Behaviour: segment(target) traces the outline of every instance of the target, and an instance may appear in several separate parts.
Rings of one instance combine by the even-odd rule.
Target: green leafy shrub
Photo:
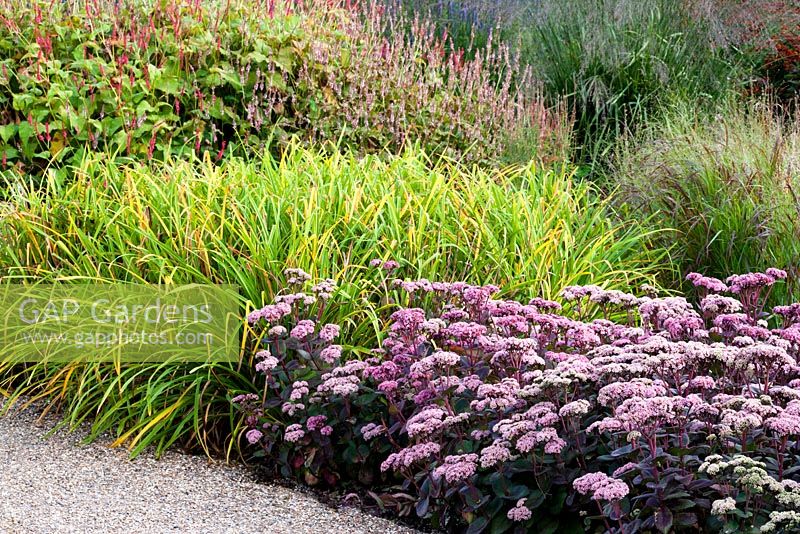
[[[0,206],[0,277],[1,281],[116,280],[144,283],[232,283],[240,286],[243,299],[258,305],[270,301],[285,282],[282,272],[287,264],[342,282],[340,304],[327,320],[341,325],[356,354],[374,345],[380,325],[366,301],[381,288],[377,277],[365,267],[373,258],[395,258],[401,263],[397,276],[504,283],[507,293],[524,297],[553,295],[568,284],[592,283],[611,288],[651,281],[664,264],[664,251],[650,248],[651,235],[638,224],[619,223],[609,211],[609,202],[598,198],[590,184],[575,183],[567,170],[538,171],[535,167],[498,171],[466,170],[445,161],[432,163],[419,151],[386,160],[291,149],[279,160],[268,158],[251,164],[234,157],[218,166],[207,160],[121,167],[101,155],[85,161],[66,184],[49,177],[45,188],[34,188],[19,179],[8,188],[11,197]],[[0,388],[49,397],[61,402],[71,424],[95,414],[94,432],[115,431],[136,449],[151,442],[163,448],[176,440],[222,446],[227,438],[231,412],[224,395],[252,379],[236,366],[217,364],[194,367],[173,364],[125,367],[79,365],[2,368]]]
[[[800,122],[775,111],[773,103],[764,101],[750,104],[729,103],[717,114],[697,117],[696,110],[687,106],[679,106],[663,120],[650,125],[639,134],[621,141],[617,147],[612,178],[620,187],[620,198],[627,202],[635,213],[655,214],[659,225],[676,229],[677,233],[662,233],[669,241],[681,243],[673,252],[683,272],[698,270],[718,277],[730,272],[758,271],[773,265],[789,271],[788,290],[795,291],[800,269],[800,203],[797,164],[800,153]]]
[[[493,46],[466,58],[464,50],[446,54],[446,42],[436,36],[434,26],[418,19],[407,25],[374,6],[359,8],[324,1],[240,0],[229,2],[126,1],[62,2],[3,0],[0,22],[0,149],[2,165],[37,174],[51,162],[77,162],[86,151],[99,151],[146,160],[207,151],[218,159],[232,150],[247,152],[283,147],[292,136],[310,142],[328,142],[364,152],[395,151],[418,141],[429,153],[446,154],[473,162],[500,159],[508,142],[533,128],[538,143],[528,145],[527,158],[562,159],[568,143],[569,129],[563,116],[544,108],[527,70],[520,68],[507,46]]]

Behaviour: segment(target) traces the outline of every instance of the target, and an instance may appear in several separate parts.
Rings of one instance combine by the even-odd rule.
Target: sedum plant
[[[376,260],[372,267],[384,274],[379,299],[389,304],[382,343],[365,358],[352,358],[338,326],[319,320],[323,311],[335,305],[337,291],[331,279],[313,284],[303,271],[289,271],[290,286],[271,303],[248,316],[250,327],[262,337],[254,363],[261,376],[253,390],[231,399],[244,416],[241,437],[280,474],[300,476],[308,483],[333,485],[346,481],[364,486],[365,503],[430,520],[434,526],[470,532],[599,532],[788,531],[798,524],[800,437],[800,306],[792,304],[765,309],[770,293],[787,278],[779,268],[718,279],[693,273],[688,277],[699,299],[695,304],[680,296],[660,297],[647,285],[635,294],[591,285],[565,287],[560,302],[539,298],[521,302],[497,297],[499,287],[394,278],[396,262]]]

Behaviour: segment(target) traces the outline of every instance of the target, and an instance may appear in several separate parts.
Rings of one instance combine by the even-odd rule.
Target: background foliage
[[[547,160],[564,158],[569,142],[569,126],[563,113],[545,108],[526,69],[506,44],[489,45],[466,56],[464,50],[446,55],[449,41],[425,21],[388,14],[375,4],[358,8],[321,1],[241,0],[230,2],[26,2],[3,0],[0,33],[0,144],[2,167],[35,174],[53,163],[79,161],[86,151],[97,151],[144,160],[209,151],[217,160],[228,152],[250,153],[281,149],[293,136],[311,143],[325,143],[361,152],[396,151],[417,142],[431,154],[448,154],[468,161],[486,163],[506,158],[508,145],[522,162],[537,157]]]
[[[744,104],[733,100],[717,113],[698,117],[695,110],[686,106],[677,107],[662,120],[646,125],[638,135],[624,139],[617,145],[613,179],[619,184],[621,197],[636,213],[657,214],[657,226],[677,229],[675,233],[661,234],[671,242],[678,241],[680,246],[673,255],[683,273],[696,270],[715,276],[723,276],[727,272],[745,272],[762,270],[771,265],[781,265],[790,274],[785,290],[791,292],[797,289],[800,218],[798,199],[797,164],[800,152],[798,123],[796,119],[776,108],[773,101],[760,101]],[[774,297],[785,298],[781,289]]]

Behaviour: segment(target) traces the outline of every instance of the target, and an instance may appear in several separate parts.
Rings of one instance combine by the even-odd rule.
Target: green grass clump
[[[374,258],[399,260],[401,277],[497,284],[507,289],[506,295],[553,297],[565,285],[592,283],[612,288],[625,288],[652,280],[664,268],[665,250],[650,248],[653,234],[637,223],[620,223],[590,184],[573,181],[568,169],[542,171],[531,166],[500,171],[468,170],[443,160],[431,162],[419,151],[386,160],[377,156],[329,155],[293,147],[282,158],[248,162],[233,158],[219,166],[209,161],[168,162],[151,167],[136,165],[121,167],[101,156],[86,159],[66,184],[52,177],[43,189],[17,180],[8,186],[0,224],[0,279],[7,281],[91,280],[160,283],[231,283],[240,285],[244,310],[270,301],[284,283],[282,272],[287,265],[339,281],[341,288],[336,315],[325,319],[343,325],[345,340],[356,353],[374,347],[381,327],[371,298],[381,281],[379,273],[366,266]],[[37,365],[2,369],[2,389],[52,398],[62,405],[70,425],[92,417],[94,433],[111,430],[138,451],[149,443],[161,450],[176,441],[221,448],[229,438],[232,416],[226,394],[249,389],[253,382],[235,365],[217,363],[201,365],[174,364],[123,366],[109,364]]]
[[[441,4],[431,10],[433,19],[456,35],[481,36],[494,31],[495,39],[509,43],[519,49],[522,64],[530,66],[551,104],[566,101],[574,115],[575,141],[578,161],[595,167],[604,166],[615,137],[658,115],[663,106],[675,100],[696,102],[701,105],[747,86],[751,80],[754,57],[739,27],[742,18],[753,19],[753,13],[739,6],[716,0],[701,3],[678,0],[543,0],[535,3],[519,0],[497,3],[480,0],[459,0]],[[425,0],[402,0],[407,6],[426,6]]]
[[[771,102],[733,103],[725,104],[717,113],[698,117],[695,109],[680,105],[661,121],[649,125],[638,135],[625,139],[618,144],[614,171],[611,175],[621,189],[621,197],[638,213],[658,215],[653,222],[664,227],[675,228],[677,233],[662,233],[666,239],[681,244],[675,250],[675,257],[684,273],[693,270],[717,277],[760,270],[773,266],[789,271],[788,291],[794,291],[800,269],[800,186],[797,175],[797,163],[800,156],[800,122],[776,110]]]
[[[614,137],[644,121],[666,100],[717,96],[725,93],[736,83],[745,83],[747,76],[739,71],[737,54],[719,34],[713,20],[688,2],[669,0],[560,0],[544,2],[524,19],[519,28],[522,45],[522,59],[533,67],[535,74],[544,84],[547,94],[556,99],[566,97],[575,113],[575,130],[584,160],[595,162],[604,155]]]

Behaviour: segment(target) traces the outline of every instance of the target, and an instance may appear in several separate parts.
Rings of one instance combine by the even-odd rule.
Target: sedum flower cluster
[[[800,524],[800,335],[800,306],[790,304],[768,311],[763,308],[773,286],[785,278],[783,271],[772,269],[718,280],[693,273],[687,279],[697,287],[697,298],[661,297],[649,286],[639,295],[592,286],[566,287],[560,303],[539,298],[524,302],[499,298],[499,287],[421,280],[393,280],[381,301],[396,303],[386,316],[381,345],[362,349],[333,344],[343,330],[321,322],[326,306],[335,305],[335,284],[326,280],[327,299],[301,291],[311,278],[291,270],[294,283],[287,295],[249,316],[250,327],[263,335],[254,363],[260,379],[254,392],[233,398],[243,415],[242,436],[284,476],[302,476],[308,482],[366,484],[381,507],[436,520],[439,527],[461,525],[473,532],[539,528],[580,529],[613,532],[670,532],[729,529],[783,531]],[[397,265],[376,261],[373,266],[383,277],[394,275]]]

